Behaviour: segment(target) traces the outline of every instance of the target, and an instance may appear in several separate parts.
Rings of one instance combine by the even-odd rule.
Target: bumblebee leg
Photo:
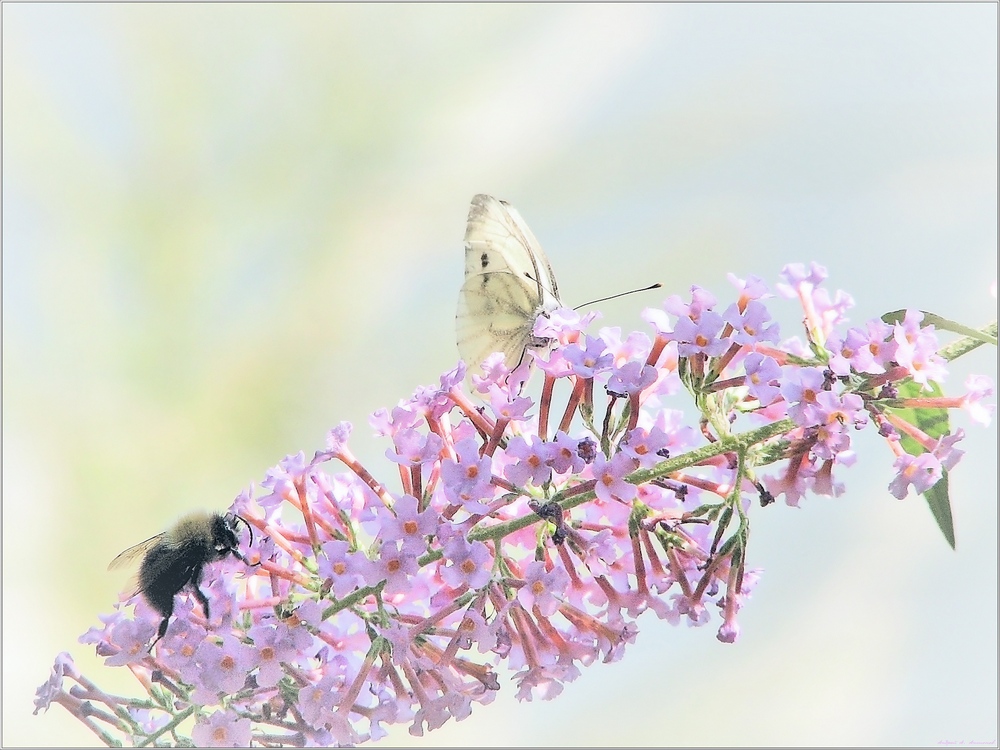
[[[165,635],[169,624],[169,620],[172,614],[173,608],[173,599],[171,598],[161,612],[163,616],[158,628],[157,635],[150,644],[149,648],[150,654],[153,646]]]
[[[154,639],[150,644],[150,651],[155,644],[162,638],[163,638],[168,627],[169,621],[169,613],[168,616],[164,617],[159,625],[157,635]]]
[[[191,584],[193,592],[195,596],[201,604],[205,614],[206,621],[210,621],[210,613],[209,602],[205,594],[199,589],[202,572],[202,567],[200,566],[193,571],[191,578]]]

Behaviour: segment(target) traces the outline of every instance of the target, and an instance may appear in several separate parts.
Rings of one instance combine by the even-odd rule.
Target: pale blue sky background
[[[345,418],[355,424],[354,450],[379,473],[386,445],[368,438],[367,417],[454,365],[453,315],[463,267],[462,237],[470,197],[484,191],[512,201],[545,247],[570,304],[657,280],[679,295],[698,283],[728,301],[727,271],[774,280],[784,263],[818,261],[857,302],[853,322],[912,305],[976,326],[996,318],[997,182],[997,8],[995,4],[772,4],[517,5],[3,4],[3,745],[94,744],[91,736],[59,707],[32,718],[31,699],[57,652],[66,649],[101,683],[124,690],[128,682],[74,640],[108,610],[125,581],[104,571],[109,558],[193,508],[221,508],[286,454],[321,447],[326,429]],[[952,485],[959,550],[946,547],[921,499],[889,497],[891,454],[874,436],[864,436],[843,498],[806,500],[798,511],[779,504],[754,515],[749,564],[766,569],[733,647],[715,641],[715,625],[695,631],[643,617],[639,638],[620,664],[592,666],[554,702],[516,705],[508,683],[495,703],[423,739],[425,745],[928,745],[997,740],[997,437],[959,415],[953,422],[971,433]],[[607,324],[635,328],[648,295],[601,305]],[[956,393],[968,371],[996,375],[996,352],[981,350],[957,365],[947,388]],[[799,315],[790,304],[776,308],[789,335]],[[401,726],[384,744],[415,743]]]

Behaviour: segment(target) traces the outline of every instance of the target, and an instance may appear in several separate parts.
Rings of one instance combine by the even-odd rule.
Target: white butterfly
[[[506,367],[513,369],[523,361],[528,347],[545,348],[552,340],[533,335],[533,328],[537,317],[563,307],[551,267],[540,245],[518,212],[509,203],[480,193],[472,198],[465,237],[465,281],[460,291],[456,319],[457,343],[460,355],[471,372],[493,352],[504,352]]]

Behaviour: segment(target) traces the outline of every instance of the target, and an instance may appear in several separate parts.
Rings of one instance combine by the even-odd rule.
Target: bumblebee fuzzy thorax
[[[167,532],[166,543],[176,547],[190,546],[190,553],[198,556],[206,562],[218,561],[230,553],[242,560],[243,558],[238,548],[239,540],[235,525],[236,517],[230,514],[224,515],[216,513],[194,512],[179,520],[175,526]]]

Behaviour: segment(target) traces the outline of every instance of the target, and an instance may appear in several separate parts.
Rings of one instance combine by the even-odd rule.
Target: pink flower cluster
[[[695,286],[688,303],[674,297],[644,315],[654,333],[586,332],[595,317],[562,310],[537,320],[535,334],[555,341],[551,350],[531,355],[543,378],[536,397],[527,396],[530,360],[511,373],[496,355],[468,378],[462,364],[370,421],[399,474],[392,482],[378,480],[354,457],[346,422],[330,431],[324,451],[289,456],[266,474],[261,491],[244,491],[229,508],[255,528],[254,545],[243,550],[250,567],[232,558],[212,565],[202,586],[211,602],[211,622],[188,591],[180,594],[166,636],[148,649],[160,617],[141,600],[125,602],[82,638],[115,666],[128,666],[146,690],[137,700],[108,695],[76,671],[68,654],[58,657],[51,678],[38,689],[37,708],[62,703],[110,744],[117,733],[138,743],[193,741],[200,745],[350,745],[385,736],[385,725],[406,721],[415,735],[469,715],[474,703],[490,703],[500,686],[499,666],[512,672],[519,699],[552,698],[592,662],[618,660],[637,633],[636,618],[647,610],[674,624],[704,625],[717,618],[717,638],[732,643],[739,635],[737,616],[758,576],[746,566],[751,495],[765,506],[781,495],[793,506],[809,493],[840,495],[833,467],[852,463],[851,435],[875,424],[895,455],[894,495],[926,491],[959,459],[962,433],[930,435],[905,417],[908,409],[967,408],[980,420],[989,418],[990,381],[977,379],[960,399],[920,394],[945,375],[934,332],[913,312],[893,324],[875,320],[840,333],[851,298],[839,292],[832,301],[821,286],[823,269],[786,267],[779,290],[802,301],[807,341],[782,341],[764,301],[771,296],[761,279],[737,280],[738,299],[719,313],[711,294]],[[666,403],[686,391],[698,411],[695,428]],[[775,473],[757,477],[770,464]]]

